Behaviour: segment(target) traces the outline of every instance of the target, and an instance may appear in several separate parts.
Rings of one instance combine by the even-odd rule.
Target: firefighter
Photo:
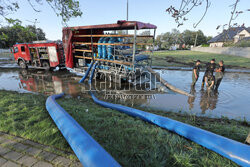
[[[193,67],[192,76],[192,82],[191,86],[194,87],[199,77],[200,67],[200,60],[197,60],[195,66]]]
[[[218,90],[218,88],[223,78],[225,69],[223,60],[222,59],[219,63],[219,67],[214,71],[216,71],[215,78],[215,90]]]
[[[205,79],[205,77],[209,74],[207,73],[212,73],[213,76],[213,73],[216,67],[215,60],[216,59],[212,59],[210,62],[210,63],[207,64],[205,73],[203,77],[202,84],[202,89],[204,87]]]
[[[207,89],[209,90],[213,90],[215,83],[215,77],[214,77],[212,72],[209,71],[205,77],[205,81]]]

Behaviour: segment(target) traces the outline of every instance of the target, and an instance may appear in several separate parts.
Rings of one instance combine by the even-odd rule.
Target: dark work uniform
[[[195,86],[196,83],[199,77],[200,67],[200,65],[196,65],[193,67],[192,76],[192,82],[191,86]],[[195,78],[194,70],[196,70],[196,72],[197,78]]]
[[[207,76],[207,79],[208,87],[213,83],[211,82],[215,82],[215,77],[213,76]],[[213,90],[214,85],[212,88]]]
[[[219,66],[219,68],[217,68],[221,71],[220,72],[216,72],[215,77],[215,90],[218,90],[218,88],[223,78],[225,69],[224,64],[223,66]]]
[[[205,73],[203,77],[202,84],[204,84],[205,80],[205,78],[208,74],[210,71],[213,75],[213,73],[216,67],[216,64],[214,63],[208,63],[206,67],[206,69]]]

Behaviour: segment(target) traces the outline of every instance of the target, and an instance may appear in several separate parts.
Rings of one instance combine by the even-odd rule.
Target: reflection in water
[[[196,86],[196,90],[193,88],[190,89],[191,79],[191,71],[181,71],[165,70],[162,75],[165,80],[179,88],[186,91],[190,91],[191,94],[196,95],[193,97],[189,97],[169,91],[168,93],[160,93],[156,91],[146,91],[144,86],[142,89],[127,85],[114,85],[97,80],[92,82],[92,90],[96,90],[96,96],[101,99],[114,103],[130,106],[147,108],[155,110],[179,112],[180,111],[210,117],[218,117],[225,116],[229,118],[250,120],[250,110],[249,106],[250,92],[250,74],[242,73],[237,74],[233,73],[227,73],[224,77],[218,93],[216,92],[204,90],[200,90],[201,81],[199,80]],[[88,93],[89,89],[87,82],[83,84],[78,83],[81,77],[66,71],[49,72],[33,70],[31,69],[22,71],[11,69],[0,69],[0,89],[24,92],[28,91],[41,93],[49,95],[64,92],[64,93],[73,97],[82,97],[91,98]]]
[[[191,84],[190,93],[190,94],[194,96],[189,96],[188,98],[189,110],[193,109],[194,105],[195,98],[196,94],[195,86],[192,86]]]
[[[131,106],[135,105],[146,104],[148,99],[152,98],[154,91],[149,92],[151,93],[144,91],[146,87],[144,85],[135,87],[130,84],[125,83],[123,84],[117,84],[113,82],[106,82],[102,80],[93,80],[92,85],[84,84],[80,84],[78,83],[82,76],[77,76],[71,73],[58,71],[56,72],[52,72],[29,70],[23,70],[19,72],[19,77],[20,81],[19,85],[20,89],[24,89],[31,92],[36,92],[48,95],[57,94],[64,92],[64,93],[73,97],[84,96],[89,96],[89,90],[95,90],[97,97],[104,100],[112,102],[117,103],[125,104]]]
[[[24,89],[28,91],[42,93],[47,95],[58,94],[63,92],[70,95],[74,97],[79,95],[77,94],[86,92],[83,86],[79,86],[77,78],[71,77],[72,74],[68,73],[52,72],[41,71],[25,70],[21,70],[19,73],[19,77],[20,81],[19,85],[21,89]]]
[[[218,99],[218,93],[215,91],[211,90],[207,90],[201,89],[200,94],[201,95],[200,100],[200,107],[203,115],[204,113],[205,115],[205,111],[209,109],[212,110],[213,110],[217,107],[216,106]]]
[[[219,117],[224,116],[229,118],[250,120],[250,110],[249,106],[250,90],[250,73],[231,73],[227,72],[224,77],[218,92],[203,90],[200,91],[201,87],[201,79],[199,79],[197,83],[195,88],[190,88],[191,82],[192,82],[191,77],[186,77],[192,75],[192,71],[165,70],[164,73],[161,74],[165,80],[179,88],[188,92],[188,91],[196,97],[187,97],[177,94],[169,94],[158,96],[156,96],[156,100],[151,100],[149,107],[155,108],[161,110],[169,111],[169,110],[177,112],[181,111],[198,115],[203,116],[215,117]],[[201,76],[203,73],[201,71]]]
[[[212,110],[213,110],[217,107],[216,106],[218,99],[218,92],[210,89],[205,89],[207,90],[201,89],[200,92],[200,108],[202,112],[200,113],[205,114],[205,111],[209,109]],[[189,110],[192,110],[194,108],[194,104],[196,95],[196,91],[194,86],[191,86],[190,90],[190,94],[191,94],[195,96],[189,96],[188,98]]]

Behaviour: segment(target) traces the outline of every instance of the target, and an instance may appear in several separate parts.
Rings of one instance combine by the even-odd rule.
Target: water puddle
[[[195,95],[195,97],[189,97],[178,94],[166,94],[156,95],[156,99],[150,99],[147,104],[144,104],[143,106],[161,110],[169,111],[169,110],[177,112],[182,111],[202,116],[217,117],[225,116],[229,118],[240,119],[244,119],[250,120],[250,74],[244,73],[226,73],[219,88],[218,93],[213,92],[201,89],[201,81],[204,73],[202,72],[200,73],[200,77],[198,81],[194,90],[190,88],[191,81],[192,71],[174,71],[165,70],[161,71],[162,77],[170,83],[181,89],[191,93]]]
[[[162,93],[155,91],[146,91],[148,88],[134,87],[128,84],[122,85],[113,84],[96,81],[92,82],[92,89],[98,90],[95,95],[104,100],[133,107],[138,106],[155,110],[179,112],[187,112],[191,114],[195,114],[200,116],[217,117],[225,116],[229,118],[238,119],[244,119],[250,121],[250,83],[250,74],[246,73],[226,73],[220,86],[218,93],[208,92],[205,90],[201,90],[201,80],[204,73],[200,73],[200,77],[195,90],[190,89],[192,71],[160,70],[162,77],[170,83],[183,90],[193,93],[196,97],[189,97],[172,92]],[[86,84],[78,84],[81,77],[66,71],[46,72],[32,69],[28,70],[10,69],[0,69],[0,89],[16,91],[24,93],[29,92],[41,93],[46,95],[57,94],[63,92],[73,97],[83,97],[90,98],[88,91],[91,88]]]

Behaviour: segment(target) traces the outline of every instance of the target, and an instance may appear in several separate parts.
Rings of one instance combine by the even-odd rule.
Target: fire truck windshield
[[[14,47],[14,53],[17,53],[18,51],[18,47]]]

